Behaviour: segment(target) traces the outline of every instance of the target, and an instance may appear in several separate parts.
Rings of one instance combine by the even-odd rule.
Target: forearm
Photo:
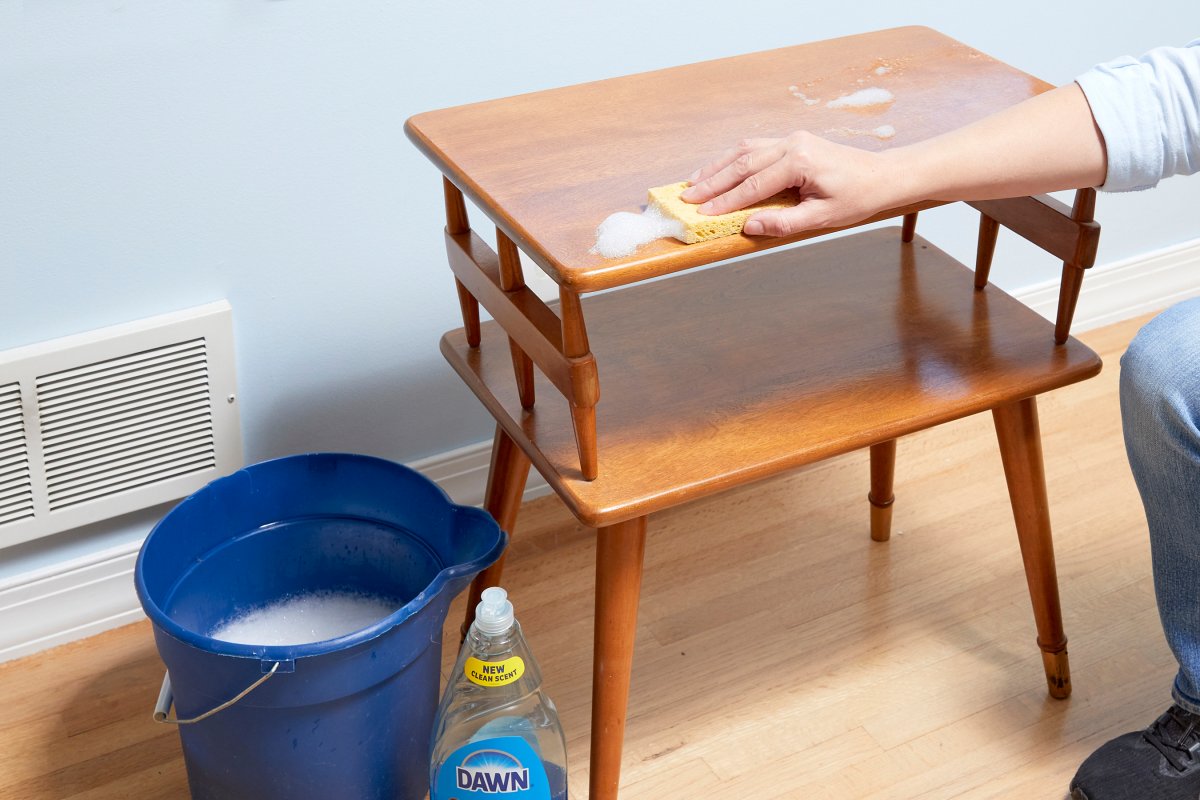
[[[1078,86],[1072,83],[1043,94],[967,126],[923,142],[880,153],[880,164],[890,178],[891,194],[886,205],[896,207],[927,199],[950,201],[993,199],[1043,193],[1056,190],[1098,186],[1105,182],[1107,164],[1103,138],[1096,125],[1086,98]]]
[[[759,212],[746,221],[744,233],[786,236],[802,230],[842,227],[881,212],[929,200],[982,200],[1030,195],[1065,189],[1100,186],[1106,180],[1107,160],[1104,141],[1083,91],[1074,83],[1045,93],[965,127],[919,143],[876,153],[842,145],[801,130],[782,139],[745,140],[692,176],[693,185],[680,196],[687,202],[701,203],[701,214],[719,214],[742,208],[792,186],[798,191],[801,203],[790,209]]]

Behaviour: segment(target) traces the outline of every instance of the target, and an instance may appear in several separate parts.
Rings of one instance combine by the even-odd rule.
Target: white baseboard
[[[5,661],[132,622],[143,617],[133,586],[133,570],[139,543],[135,542],[0,582],[0,662]],[[1200,295],[1200,239],[1169,248],[1092,269],[1085,279],[1072,330],[1078,333],[1163,308],[1181,300]],[[455,502],[471,505],[482,504],[489,462],[490,442],[483,442],[420,460],[410,465],[442,486]],[[1047,318],[1054,319],[1057,307],[1058,280],[1014,291],[1013,295]],[[545,481],[533,470],[524,496],[528,500],[550,493]]]
[[[1072,333],[1079,333],[1159,310],[1191,297],[1200,296],[1200,238],[1184,243],[1120,261],[1091,268],[1084,280],[1072,327]],[[1059,281],[1055,279],[1016,291],[1012,295],[1047,318],[1053,320],[1057,312]]]
[[[458,504],[481,506],[484,500],[486,482],[490,461],[491,441],[484,441],[408,464],[434,481]],[[550,487],[536,470],[531,470],[524,495],[526,501],[549,494]]]
[[[143,615],[134,590],[133,575],[139,541],[120,546],[12,578],[0,585],[0,662],[15,658],[98,633],[140,619]]]

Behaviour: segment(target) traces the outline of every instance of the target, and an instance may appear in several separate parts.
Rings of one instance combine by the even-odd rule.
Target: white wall
[[[850,4],[765,0],[755,3],[611,1],[586,12],[560,0],[427,2],[384,0],[0,0],[0,350],[225,297],[234,307],[247,460],[306,450],[341,448],[409,461],[487,438],[492,424],[437,354],[438,335],[458,324],[456,298],[444,259],[439,175],[404,138],[402,123],[417,111],[867,30],[915,23],[928,24],[1047,80],[1063,83],[1098,60],[1200,35],[1194,0],[1155,3],[1153,14],[1111,1],[972,3],[863,0]],[[1150,195],[1101,198],[1102,263],[1196,237],[1200,180],[1174,180]],[[992,276],[999,285],[1014,290],[1056,275],[1056,266],[1006,238]],[[974,251],[974,215],[948,209],[929,213],[920,230],[964,259]],[[54,542],[7,553],[8,572],[61,556]],[[75,548],[104,538],[103,529],[61,538]],[[139,517],[108,537],[134,535],[145,527]]]

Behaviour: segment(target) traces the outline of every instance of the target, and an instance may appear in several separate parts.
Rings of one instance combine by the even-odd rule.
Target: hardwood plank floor
[[[673,798],[882,798],[934,800],[938,798],[1061,798],[1078,762],[1102,741],[1125,730],[1143,727],[1168,704],[1174,663],[1164,643],[1155,608],[1143,512],[1123,454],[1116,389],[1119,356],[1141,319],[1082,336],[1107,362],[1101,377],[1042,397],[1039,403],[1060,583],[1075,691],[1068,701],[1051,700],[1045,690],[1033,621],[990,415],[980,415],[899,441],[893,540],[880,545],[868,538],[868,464],[865,450],[651,518],[624,762],[622,797],[629,800]],[[14,800],[185,797],[187,786],[175,730],[149,720],[162,673],[147,623],[143,622],[0,666],[0,797]],[[504,579],[567,729],[572,797],[586,796],[593,576],[593,538],[551,496],[523,508]],[[458,599],[446,624],[446,641],[454,641],[464,599]]]

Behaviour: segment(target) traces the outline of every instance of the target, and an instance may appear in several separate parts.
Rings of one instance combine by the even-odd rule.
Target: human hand
[[[887,175],[887,161],[880,154],[838,144],[800,130],[782,139],[750,139],[740,142],[691,176],[692,185],[680,195],[685,202],[704,204],[699,208],[701,214],[716,215],[741,209],[791,187],[798,188],[802,202],[790,209],[757,212],[748,219],[743,230],[750,235],[788,236],[805,230],[846,226],[897,205],[896,182]]]

